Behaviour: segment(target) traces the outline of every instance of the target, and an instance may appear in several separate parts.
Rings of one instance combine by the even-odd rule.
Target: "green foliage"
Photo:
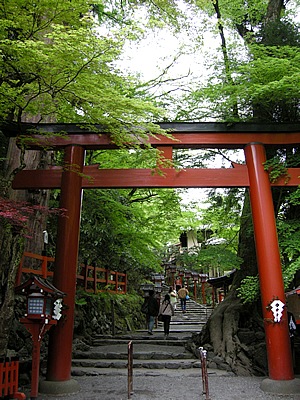
[[[206,273],[210,271],[217,271],[222,274],[225,271],[239,268],[241,261],[237,255],[238,241],[242,196],[242,192],[237,189],[232,189],[223,194],[213,191],[210,192],[209,200],[206,202],[210,205],[206,208],[194,210],[183,211],[180,220],[180,225],[182,230],[187,231],[191,230],[197,233],[197,238],[199,245],[184,251],[180,254],[174,255],[181,266],[201,272]]]
[[[225,0],[220,0],[219,5],[221,9],[223,18],[227,23],[232,24],[232,26],[245,24],[247,20],[247,22],[250,26],[254,27],[261,21],[262,21],[265,15],[267,6],[268,4],[268,0],[251,0],[246,2],[243,0],[237,0],[229,2]]]
[[[277,227],[278,235],[281,251],[283,255],[286,264],[291,261],[295,262],[300,255],[300,223],[298,219],[287,220],[280,216],[277,222]]]
[[[58,122],[94,123],[101,124],[111,131],[116,142],[121,143],[128,140],[131,126],[139,127],[136,133],[144,134],[145,123],[149,123],[147,132],[159,132],[158,127],[150,121],[161,119],[164,112],[136,94],[137,80],[124,74],[116,68],[116,62],[120,55],[128,32],[134,28],[123,29],[117,34],[110,35],[98,29],[96,19],[92,17],[90,4],[84,0],[74,0],[71,7],[68,2],[56,2],[52,0],[41,0],[37,2],[25,2],[21,0],[13,0],[4,3],[0,11],[0,65],[1,73],[0,96],[0,122],[9,118],[20,121],[22,117],[31,118],[38,116],[40,121],[51,120]],[[96,1],[100,8],[103,6],[102,2]]]
[[[185,250],[178,254],[176,258],[176,262],[183,267],[195,271],[203,273],[208,273],[211,271],[218,271],[222,275],[226,271],[230,271],[239,268],[241,261],[234,252],[228,249],[225,244],[219,245],[210,245],[203,247],[193,247],[188,250]]]
[[[184,20],[184,15],[176,1],[172,0],[145,1],[133,0],[120,1],[116,0],[110,0],[106,1],[100,1],[100,4],[96,4],[94,8],[102,22],[111,22],[114,27],[117,24],[121,26],[126,25],[132,26],[138,23],[142,26],[145,26],[149,28],[160,28],[167,25],[179,29],[181,20]]]
[[[116,169],[145,168],[153,169],[153,174],[158,173],[160,168],[166,168],[173,165],[171,161],[163,158],[160,151],[158,149],[150,147],[142,148],[137,147],[129,150],[124,148],[112,150],[88,151],[86,159],[87,164],[98,164],[100,169],[111,168],[112,166]],[[158,167],[158,159],[159,161],[159,168]]]
[[[83,297],[84,298],[80,298],[76,297],[75,300],[76,307],[77,306],[83,306],[87,305],[87,300]]]
[[[275,182],[281,177],[285,177],[286,181],[288,181],[289,177],[287,171],[286,163],[281,161],[279,157],[277,156],[276,156],[271,159],[267,160],[264,164],[264,169],[269,172],[269,178],[271,183]]]
[[[300,255],[296,260],[288,264],[285,268],[283,272],[283,274],[284,286],[286,290],[290,288],[291,287],[291,283],[294,281],[296,273],[300,270]]]
[[[243,303],[253,303],[259,299],[260,292],[259,277],[257,276],[248,276],[242,280],[241,284],[238,289],[237,287],[238,297],[242,299]],[[300,256],[295,261],[291,263],[282,270],[283,275],[284,289],[287,290],[290,288],[291,283],[294,279],[296,272],[300,270]]]
[[[80,260],[97,266],[119,271],[126,271],[128,275],[129,290],[138,289],[141,280],[155,271],[159,271],[161,267],[160,250],[172,236],[178,240],[179,230],[173,224],[174,219],[180,211],[178,198],[174,197],[174,192],[161,190],[154,191],[148,190],[138,190],[133,193],[127,190],[86,190],[84,194],[81,223],[80,250]]]
[[[219,270],[221,274],[226,271],[230,271],[234,269],[238,269],[241,263],[241,259],[237,256],[238,255],[226,247],[226,245],[211,245],[202,249],[200,257],[200,268],[206,272],[211,268],[215,270]]]
[[[125,193],[121,191],[107,190],[95,190],[91,191],[85,191],[82,213],[81,230],[81,238],[80,245],[82,257],[99,266],[106,267],[111,269],[126,270],[129,266],[126,261],[126,255],[130,254],[134,258],[134,253],[141,260],[145,257],[150,263],[154,261],[147,248],[144,249],[147,254],[142,255],[138,249],[145,239],[140,233],[138,228],[142,223],[139,217],[130,206],[126,201]],[[150,245],[151,237],[148,242]]]
[[[300,224],[298,220],[285,220],[282,214],[277,221],[277,227],[282,263],[282,271],[285,291],[289,289],[294,279],[295,275],[300,269]],[[244,303],[250,303],[256,301],[259,297],[260,292],[259,289],[259,281],[258,276],[250,276],[242,280],[240,288],[238,290],[238,295]]]
[[[291,205],[299,205],[300,203],[300,188],[297,188],[294,192],[290,193],[289,197],[289,201]]]
[[[81,219],[81,230],[79,247],[79,261],[121,272],[126,270],[128,277],[128,286],[130,291],[138,290],[141,281],[150,276],[154,272],[161,272],[161,254],[167,242],[177,242],[180,235],[179,219],[181,212],[178,194],[172,189],[135,189],[113,190],[106,189],[104,190],[84,190]],[[129,150],[123,149],[105,152],[87,153],[87,163],[97,163],[103,168],[153,167],[155,165],[157,152],[146,149]],[[56,236],[54,223],[49,225],[49,232],[51,238]],[[50,205],[55,206],[59,196],[58,192],[53,192],[57,199]]]
[[[300,36],[298,27],[293,24],[287,19],[283,19],[281,20],[271,21],[267,24],[262,24],[260,31],[256,34],[256,38],[258,42],[266,46],[283,46],[285,45],[299,47],[300,43]]]
[[[191,92],[184,96],[177,113],[177,119],[188,120],[220,120],[228,122],[257,119],[257,120],[289,122],[299,120],[299,58],[299,46],[300,40],[299,25],[289,17],[289,12],[283,7],[271,7],[268,0],[252,1],[235,0],[230,2],[219,0],[213,4],[219,9],[219,16],[215,19],[216,23],[215,31],[219,33],[221,55],[217,52],[207,60],[206,64],[212,72],[207,80],[198,85],[194,84]],[[207,12],[207,1],[198,1],[198,6]],[[297,7],[296,2],[291,2],[289,7],[296,11]],[[221,33],[220,24],[226,31]],[[213,22],[209,28],[213,30]]]
[[[237,288],[238,297],[241,298],[244,304],[248,303],[252,303],[258,299],[260,290],[259,281],[259,280],[258,276],[248,276],[242,280],[241,285],[239,288]]]
[[[232,81],[225,81],[219,71],[217,79],[214,75],[208,84],[193,93],[186,98],[187,110],[180,110],[178,118],[187,114],[202,116],[208,116],[231,122],[245,120],[253,120],[253,113],[259,110],[260,120],[288,122],[299,120],[299,99],[300,95],[298,82],[300,77],[299,60],[299,48],[290,46],[265,46],[252,44],[248,50],[250,54],[242,61],[237,62],[232,58],[230,66]],[[233,111],[236,105],[239,114],[234,115]],[[195,103],[201,105],[195,109]]]
[[[211,205],[206,209],[202,210],[202,224],[213,232],[213,237],[219,239],[221,238],[225,240],[229,249],[235,252],[237,251],[240,220],[242,203],[244,196],[244,192],[237,188],[225,191],[221,194],[212,190],[207,202]]]

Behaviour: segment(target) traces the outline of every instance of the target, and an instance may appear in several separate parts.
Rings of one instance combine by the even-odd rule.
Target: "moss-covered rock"
[[[143,300],[140,296],[132,294],[114,294],[107,292],[103,292],[96,295],[78,291],[76,301],[74,335],[84,337],[88,340],[96,334],[117,334],[132,330],[140,329],[144,324],[144,318],[141,312],[141,305]]]

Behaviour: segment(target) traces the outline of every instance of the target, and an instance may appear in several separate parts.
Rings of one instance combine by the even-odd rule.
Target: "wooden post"
[[[45,280],[46,279],[48,278],[47,269],[47,258],[46,256],[42,256],[42,276]]]
[[[131,340],[128,344],[128,399],[130,399],[133,392],[133,345]]]
[[[20,321],[26,328],[30,333],[32,337],[32,346],[33,344],[32,353],[32,360],[31,383],[31,389],[30,396],[31,400],[34,400],[38,398],[39,379],[40,359],[40,354],[41,342],[43,337],[48,330],[54,325],[58,322],[55,320],[48,320],[46,323],[46,320],[37,320],[26,318],[22,318]]]
[[[202,303],[205,304],[206,304],[205,288],[205,282],[202,281],[201,283],[202,299]]]
[[[105,281],[105,286],[108,286],[109,276],[109,271],[110,270],[106,269],[105,273],[105,277],[106,283]]]
[[[96,265],[93,265],[93,281],[94,279],[93,284],[94,294],[97,294],[97,274]]]
[[[202,394],[205,394],[205,398],[206,400],[210,400],[209,393],[208,379],[207,364],[207,351],[202,348],[204,347],[199,347],[199,354],[201,363],[202,381]]]
[[[84,288],[86,292],[88,288],[88,283],[87,285],[88,279],[87,279],[88,277],[88,271],[89,271],[87,263],[85,263],[84,268]]]
[[[118,276],[119,274],[120,273],[116,272],[115,277],[115,289],[116,293],[120,292],[118,291],[118,287],[119,283],[118,282]]]
[[[271,190],[268,174],[264,169],[264,163],[266,160],[265,150],[263,145],[259,143],[251,143],[245,147],[245,153],[249,176],[250,190],[250,198],[251,204],[259,274],[262,306],[266,338],[269,372],[270,379],[277,380],[292,380],[294,377],[290,342],[288,328],[286,310],[283,310],[282,315],[277,322],[270,308],[270,304],[275,300],[279,300],[285,305],[285,297],[279,250],[276,227]]]
[[[31,326],[36,329],[32,329],[33,350],[32,351],[32,371],[31,386],[31,390],[30,397],[31,395],[31,400],[36,399],[37,399],[38,395],[39,374],[40,358],[40,353],[41,339],[39,338],[40,326],[40,325],[35,323]]]
[[[125,281],[124,290],[126,294],[127,292],[127,273],[125,273]]]
[[[111,307],[112,323],[112,336],[115,336],[115,312],[114,301],[115,300],[111,299]]]

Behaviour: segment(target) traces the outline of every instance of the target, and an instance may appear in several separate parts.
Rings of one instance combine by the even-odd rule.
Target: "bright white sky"
[[[196,50],[193,44],[184,32],[180,35],[176,36],[169,30],[160,31],[150,32],[146,38],[135,44],[131,43],[126,46],[124,57],[121,64],[123,70],[140,75],[141,79],[147,82],[159,76],[163,70],[167,67],[176,59],[166,76],[174,78],[185,77],[173,84],[166,84],[160,90],[161,93],[163,89],[166,91],[172,87],[178,88],[181,84],[186,88],[193,82],[204,82],[212,72],[208,66],[209,53],[216,55],[216,49],[219,45],[219,41],[212,34],[206,33],[203,39],[206,46]]]

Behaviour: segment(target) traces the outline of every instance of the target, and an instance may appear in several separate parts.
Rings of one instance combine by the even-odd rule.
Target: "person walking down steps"
[[[163,301],[160,306],[159,315],[161,315],[164,326],[164,335],[165,339],[167,339],[169,335],[170,327],[171,317],[174,316],[174,310],[173,306],[170,301],[170,295],[166,294]]]
[[[186,301],[189,297],[188,298],[189,293],[187,288],[183,286],[182,287],[178,292],[178,297],[180,298],[181,308],[182,312],[185,313],[186,311]]]
[[[149,290],[149,296],[145,298],[144,302],[142,306],[142,312],[147,315],[146,316],[147,323],[148,329],[148,334],[153,335],[153,329],[155,321],[156,316],[157,317],[159,310],[159,305],[157,299],[155,298],[155,294],[153,290]]]

